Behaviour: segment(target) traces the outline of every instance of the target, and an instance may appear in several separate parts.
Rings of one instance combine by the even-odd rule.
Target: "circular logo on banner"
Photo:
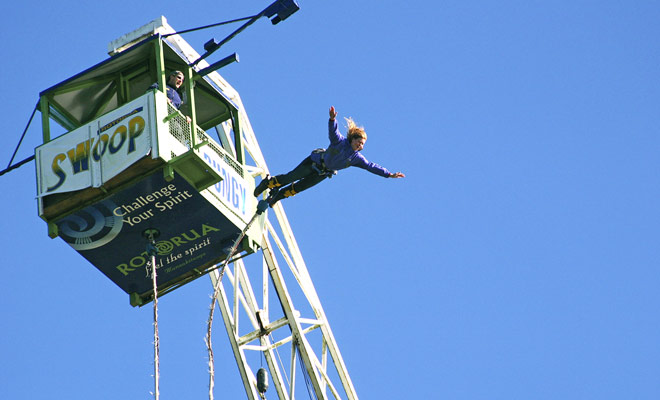
[[[156,248],[159,255],[166,255],[170,254],[173,250],[174,246],[171,242],[167,241],[160,241],[156,243]]]
[[[84,209],[61,220],[58,224],[60,236],[76,250],[91,250],[102,246],[113,240],[120,232],[122,228],[123,222],[122,218],[113,214],[113,210],[117,207],[111,200],[106,200],[102,202]]]

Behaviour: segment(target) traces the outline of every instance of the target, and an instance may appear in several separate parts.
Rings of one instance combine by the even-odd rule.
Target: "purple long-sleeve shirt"
[[[353,150],[349,141],[339,132],[336,120],[330,119],[328,125],[328,132],[330,145],[325,152],[324,161],[326,168],[333,170],[339,170],[347,168],[351,166],[359,167],[377,175],[385,177],[389,177],[390,173],[387,169],[375,163],[367,161],[365,157],[358,151]],[[312,152],[311,159],[316,163],[321,163],[321,154]]]

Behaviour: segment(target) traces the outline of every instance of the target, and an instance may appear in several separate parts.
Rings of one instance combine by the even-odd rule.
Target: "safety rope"
[[[159,400],[159,342],[158,319],[158,307],[157,284],[157,271],[156,258],[157,250],[154,239],[158,231],[150,229],[144,232],[148,239],[147,252],[151,257],[151,269],[150,273],[152,278],[153,290],[153,305],[154,327],[154,388],[154,395],[156,400]]]
[[[258,204],[257,211],[237,238],[228,253],[226,258],[219,269],[219,275],[215,284],[207,324],[207,331],[205,340],[209,356],[209,399],[212,400],[214,399],[213,391],[214,387],[215,372],[212,345],[212,327],[216,303],[220,293],[221,285],[226,266],[230,262],[240,243],[243,239],[253,223],[257,218],[261,214],[267,209],[268,204],[265,200],[261,200]]]

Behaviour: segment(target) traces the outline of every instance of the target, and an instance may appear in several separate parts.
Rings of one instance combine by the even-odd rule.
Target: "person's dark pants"
[[[298,193],[305,190],[317,184],[327,177],[324,175],[319,175],[317,171],[313,167],[313,161],[311,160],[311,156],[307,156],[298,166],[288,173],[276,176],[277,182],[282,186],[289,185],[290,183],[295,193]],[[282,193],[283,192],[291,187],[282,188]]]

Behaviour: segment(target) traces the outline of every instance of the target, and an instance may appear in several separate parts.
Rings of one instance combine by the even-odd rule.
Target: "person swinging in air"
[[[326,149],[316,149],[295,168],[290,172],[272,177],[268,175],[257,186],[254,191],[254,197],[258,196],[267,189],[272,189],[267,199],[268,204],[271,208],[281,199],[295,195],[317,184],[326,178],[332,177],[339,170],[354,166],[361,168],[380,176],[388,178],[404,178],[404,174],[400,172],[392,173],[378,164],[367,161],[360,152],[364,147],[367,139],[367,135],[362,127],[358,127],[351,118],[346,118],[348,129],[347,137],[343,136],[339,131],[336,119],[337,113],[334,106],[330,106],[329,113],[328,131],[330,146]]]

